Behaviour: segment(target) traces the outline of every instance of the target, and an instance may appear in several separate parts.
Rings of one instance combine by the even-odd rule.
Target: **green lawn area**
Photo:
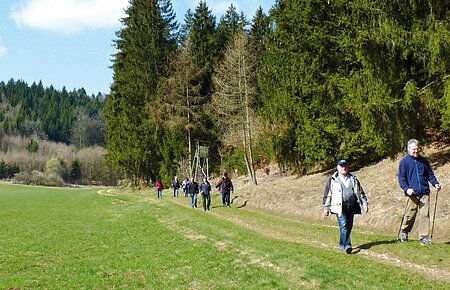
[[[211,212],[189,208],[187,199],[180,197],[176,200],[165,193],[164,200],[156,200],[154,191],[118,192],[114,194],[99,194],[97,189],[47,188],[0,184],[0,289],[30,288],[63,289],[83,288],[94,289],[116,288],[175,289],[428,289],[450,289],[448,280],[434,279],[398,265],[380,262],[362,254],[346,255],[332,247],[321,247],[304,241],[322,241],[332,243],[337,239],[337,229],[328,227],[316,222],[297,221],[272,214],[254,211],[244,208],[220,208],[217,195],[213,199],[213,208]],[[431,265],[445,269],[448,265],[443,256],[449,258],[448,244],[435,244],[427,253]],[[381,242],[378,249],[396,254],[417,252],[421,249],[412,242],[408,245]],[[375,244],[389,239],[381,235],[367,235],[355,233],[355,242],[362,244]]]

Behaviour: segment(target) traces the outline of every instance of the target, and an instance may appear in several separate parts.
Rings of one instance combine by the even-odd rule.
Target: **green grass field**
[[[440,243],[424,248],[415,241],[402,245],[387,235],[356,227],[352,236],[354,245],[363,248],[357,254],[347,255],[337,250],[338,228],[316,221],[300,221],[270,213],[252,210],[246,207],[223,208],[215,194],[212,212],[189,208],[187,198],[173,199],[167,191],[163,200],[156,200],[154,191],[129,192],[110,190],[89,189],[45,188],[0,184],[0,289],[32,288],[61,289],[85,288],[90,289],[126,288],[165,289],[416,289],[449,289],[449,245]]]

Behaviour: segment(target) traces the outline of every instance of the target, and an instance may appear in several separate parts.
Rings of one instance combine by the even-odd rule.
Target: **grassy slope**
[[[303,288],[442,289],[450,287],[448,276],[449,260],[442,257],[448,256],[448,244],[435,244],[425,249],[423,256],[416,266],[404,267],[364,253],[375,253],[383,252],[387,255],[416,255],[419,247],[416,243],[394,244],[386,234],[355,231],[354,243],[364,248],[358,255],[346,255],[336,250],[335,242],[337,235],[336,228],[317,221],[305,221],[244,207],[221,208],[216,194],[213,199],[213,210],[209,212],[189,208],[187,199],[183,197],[176,199],[165,196],[163,200],[156,200],[153,192],[140,192],[130,193],[104,189],[99,195],[96,189],[57,189],[17,186],[0,184],[0,229],[0,288],[106,288],[119,287],[142,288],[218,289],[229,288]],[[422,270],[421,266],[434,268],[437,274]],[[411,267],[416,270],[411,276]]]
[[[259,186],[248,185],[246,178],[242,177],[235,179],[236,188],[234,202],[239,205],[268,210],[294,217],[298,219],[321,221],[330,225],[335,225],[335,218],[324,218],[321,207],[324,188],[326,181],[333,170],[325,173],[319,173],[301,177],[283,174],[277,169],[272,168],[269,174],[258,172]],[[359,169],[350,169],[360,179],[369,199],[370,213],[361,218],[357,215],[356,224],[363,226],[366,231],[381,231],[392,238],[396,238],[407,201],[398,185],[397,176],[398,163],[403,155],[394,160],[386,159],[376,164]],[[450,188],[450,147],[439,148],[431,147],[425,148],[424,156],[428,158],[437,177],[444,189],[439,194],[435,225],[433,236],[434,241],[450,244],[450,200],[449,196]],[[433,216],[436,193],[433,189],[431,197],[430,215]],[[418,240],[417,226],[415,227],[410,238]]]

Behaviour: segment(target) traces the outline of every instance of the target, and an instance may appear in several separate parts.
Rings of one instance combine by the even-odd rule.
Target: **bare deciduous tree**
[[[253,106],[256,92],[254,79],[256,60],[248,47],[248,35],[243,31],[237,31],[232,41],[227,47],[224,54],[224,58],[217,68],[213,77],[213,82],[215,89],[211,103],[211,112],[223,134],[221,134],[223,143],[234,146],[242,146],[244,154],[244,158],[247,168],[250,181],[256,185],[257,183],[253,157],[252,147],[255,130],[259,123],[254,113]]]

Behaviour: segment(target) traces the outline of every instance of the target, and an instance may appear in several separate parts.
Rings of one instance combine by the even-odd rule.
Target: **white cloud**
[[[119,19],[125,15],[124,10],[128,5],[128,0],[28,0],[12,10],[11,16],[17,25],[29,27],[35,29],[47,30],[69,34],[85,29],[92,29],[113,27],[119,25]]]
[[[234,2],[236,1],[210,1],[210,7],[209,7],[213,12],[214,14],[221,15],[225,14],[225,13],[228,9],[232,3],[236,8],[237,4],[232,2]]]
[[[6,56],[7,52],[7,47],[2,44],[2,40],[0,36],[0,58],[1,58],[5,56]]]

